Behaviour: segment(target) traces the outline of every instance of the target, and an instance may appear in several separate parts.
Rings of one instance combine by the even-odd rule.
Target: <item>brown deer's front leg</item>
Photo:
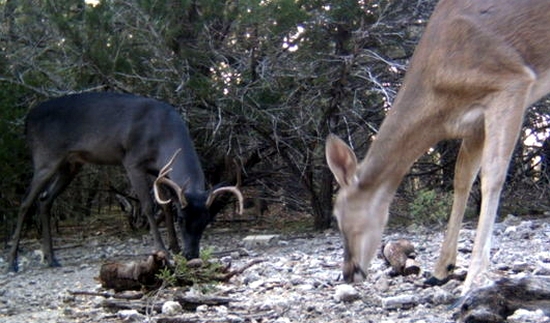
[[[445,283],[455,267],[456,263],[458,237],[471,188],[476,177],[479,171],[483,146],[483,132],[481,129],[476,136],[471,136],[464,139],[461,146],[455,167],[454,188],[454,194],[452,210],[448,225],[447,231],[441,249],[440,255],[434,269],[433,276],[425,282],[430,285],[441,285]]]

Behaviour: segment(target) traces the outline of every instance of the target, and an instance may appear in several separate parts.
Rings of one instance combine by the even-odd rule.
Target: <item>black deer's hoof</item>
[[[47,262],[47,266],[53,268],[63,267],[62,266],[57,260],[58,259],[53,258],[52,260]]]
[[[445,284],[449,281],[449,276],[443,279],[439,279],[433,276],[424,281],[424,285],[427,286],[441,286]]]

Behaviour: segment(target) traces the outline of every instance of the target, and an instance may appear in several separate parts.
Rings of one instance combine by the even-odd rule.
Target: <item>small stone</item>
[[[434,305],[449,304],[453,303],[456,299],[454,295],[440,287],[436,286],[435,288],[434,286],[434,292],[432,298],[432,302]]]
[[[277,245],[282,247],[290,245],[289,244],[289,242],[284,240],[281,240],[277,242]]]
[[[335,289],[334,298],[339,302],[350,302],[356,300],[360,298],[360,296],[358,292],[353,286],[347,284],[343,284],[335,287]]]
[[[523,272],[530,271],[530,264],[529,264],[525,262],[514,262],[511,269],[513,272],[518,273]]]
[[[136,310],[122,310],[118,312],[117,313],[117,317],[122,320],[126,322],[134,322],[143,321],[145,317]]]
[[[315,289],[315,287],[313,285],[309,284],[301,284],[296,286],[296,290],[303,291],[310,291]]]
[[[415,295],[409,294],[405,294],[407,295],[401,295],[397,296],[389,297],[382,299],[382,304],[383,308],[388,309],[400,309],[405,308],[405,309],[413,307],[417,305],[418,303],[418,297]]]
[[[512,214],[507,214],[504,220],[503,221],[506,225],[517,224],[520,222],[520,219],[516,216]]]
[[[202,259],[198,258],[196,258],[189,260],[187,263],[187,267],[190,268],[199,268],[203,267],[204,263]]]
[[[513,315],[507,318],[507,322],[513,323],[536,322],[548,322],[548,317],[546,316],[545,315],[543,311],[539,309],[540,310],[532,311],[523,309],[519,309],[515,311]]]
[[[228,311],[228,308],[226,306],[220,305],[221,306],[216,306],[214,307],[214,311],[219,314],[226,315],[227,315]]]
[[[269,245],[275,242],[279,237],[279,235],[252,235],[244,238],[243,241],[245,248],[251,248],[257,246],[262,246]]]
[[[203,313],[208,311],[208,305],[203,305],[205,304],[197,306],[196,311],[196,312],[201,313],[201,312]]]
[[[230,314],[226,316],[227,321],[233,323],[239,323],[247,321],[243,318],[239,316],[232,314]]]
[[[546,263],[550,263],[550,252],[545,251],[538,254],[538,258],[543,262]]]
[[[388,290],[390,286],[390,283],[387,277],[388,276],[382,276],[375,282],[374,286],[376,290],[380,292],[384,292]]]
[[[538,263],[536,266],[535,270],[533,272],[534,275],[550,276],[550,265],[549,265],[545,263]]]
[[[509,226],[504,230],[504,234],[508,236],[512,234],[517,232],[517,227],[515,226]]]
[[[182,307],[180,303],[173,301],[168,301],[164,303],[162,307],[162,313],[169,316],[173,316],[178,314],[182,311]]]
[[[299,285],[303,283],[304,279],[302,276],[296,275],[292,275],[290,278],[290,283],[293,285]]]

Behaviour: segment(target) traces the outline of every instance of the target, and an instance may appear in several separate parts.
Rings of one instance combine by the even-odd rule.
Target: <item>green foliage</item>
[[[165,268],[156,276],[169,286],[189,286],[193,285],[202,287],[213,284],[219,281],[220,274],[223,274],[224,266],[214,259],[212,257],[212,249],[206,248],[201,251],[200,258],[202,261],[202,266],[198,267],[189,267],[187,259],[181,255],[174,255],[174,262],[175,264],[173,268]]]
[[[438,223],[439,224],[445,223],[449,215],[452,204],[452,194],[448,192],[438,192],[432,189],[423,189],[418,191],[413,201],[409,205],[409,209],[410,213],[413,218],[413,222],[422,225]]]
[[[215,161],[230,157],[242,161],[246,181],[264,189],[273,199],[292,209],[314,213],[314,218],[328,217],[318,229],[329,223],[334,178],[327,170],[323,145],[328,132],[348,138],[359,156],[363,156],[371,138],[376,132],[401,83],[408,60],[436,1],[376,0],[372,1],[282,0],[259,1],[173,0],[102,1],[93,7],[80,0],[37,1],[21,0],[17,1],[0,1],[0,35],[0,97],[0,103],[2,142],[0,157],[2,174],[5,178],[1,193],[2,201],[19,201],[23,193],[15,193],[14,187],[27,185],[30,174],[28,158],[22,144],[21,132],[23,110],[12,109],[22,100],[35,103],[37,97],[46,98],[84,90],[112,90],[152,96],[171,103],[184,113],[197,150],[205,162],[202,166],[220,179]],[[433,173],[428,170],[450,163],[438,149],[424,165],[426,175],[416,178],[421,186],[440,182],[447,172]],[[418,219],[425,219],[430,207],[419,197],[414,210]],[[21,100],[12,84],[18,84],[27,91]],[[547,103],[538,114],[548,115]],[[537,123],[527,117],[528,128]],[[12,162],[25,159],[25,164]]]
[[[157,278],[161,280],[165,285],[170,286],[176,286],[177,282],[177,279],[175,273],[172,269],[168,268],[164,268],[157,274]]]
[[[0,184],[0,213],[2,217],[9,217],[6,219],[2,219],[2,224],[7,224],[6,220],[10,219],[14,219],[20,200],[26,189],[26,185],[28,181],[30,172],[30,165],[26,151],[23,135],[24,125],[24,116],[27,108],[22,105],[20,100],[24,93],[22,87],[11,85],[6,85],[0,88],[0,173],[2,176],[2,180]]]

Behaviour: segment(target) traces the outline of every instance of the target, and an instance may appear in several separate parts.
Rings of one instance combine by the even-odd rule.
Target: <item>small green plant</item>
[[[220,263],[212,258],[213,250],[208,248],[201,251],[199,264],[190,265],[189,261],[184,257],[180,255],[174,255],[174,267],[164,269],[156,276],[163,281],[165,285],[172,286],[208,285],[220,281],[220,279],[223,275],[226,268]]]
[[[436,223],[440,224],[446,221],[450,212],[452,200],[452,194],[445,192],[437,192],[436,190],[424,189],[419,191],[409,207],[409,211],[413,218],[413,222],[417,224],[431,224]]]
[[[176,286],[177,282],[177,279],[172,270],[168,268],[164,268],[157,274],[157,278],[161,280],[162,281],[164,285],[171,286]]]

